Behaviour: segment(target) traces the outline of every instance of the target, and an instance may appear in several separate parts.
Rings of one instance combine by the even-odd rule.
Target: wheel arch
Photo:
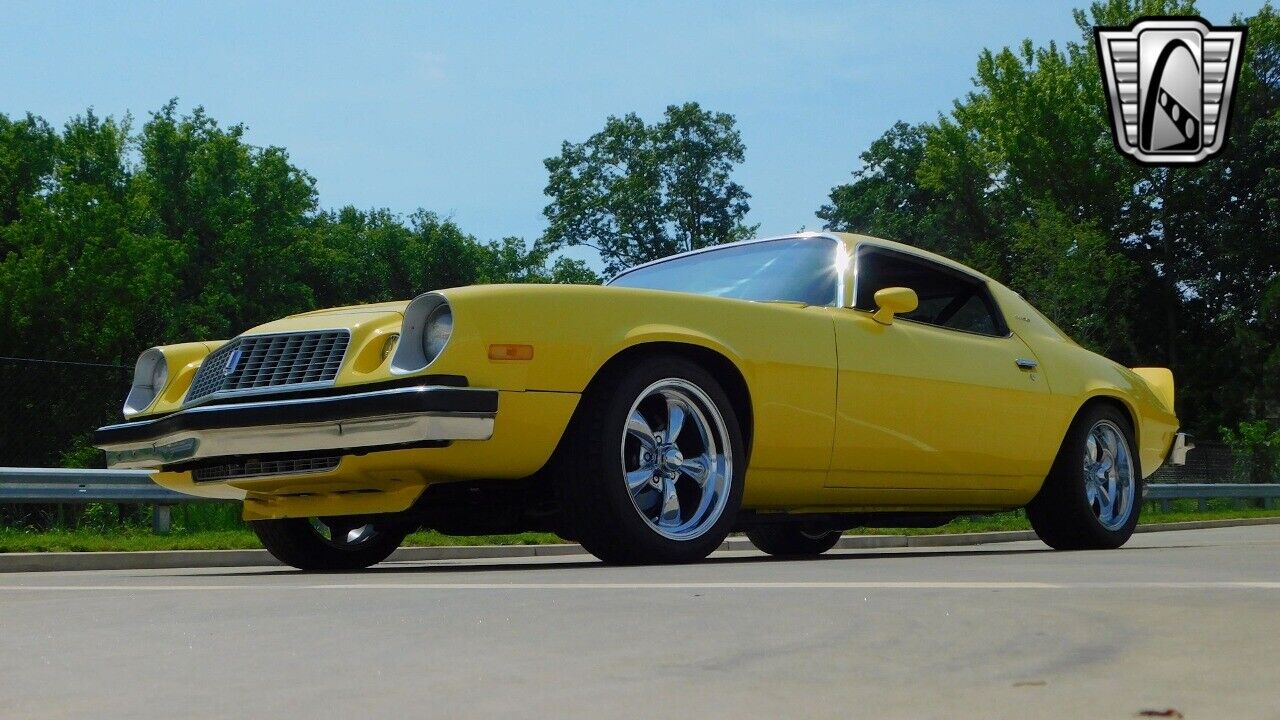
[[[1140,429],[1135,409],[1120,395],[1112,392],[1098,391],[1085,398],[1078,407],[1068,423],[1061,430],[1058,448],[1055,458],[1061,454],[1071,428],[1079,417],[1090,408],[1100,406],[1111,407],[1119,411],[1129,422],[1135,445],[1134,452],[1138,455]]]
[[[641,359],[661,355],[673,355],[682,357],[698,364],[714,375],[728,395],[742,432],[745,446],[744,454],[749,460],[753,442],[754,425],[753,408],[749,386],[739,366],[725,354],[714,349],[694,343],[665,340],[652,340],[630,345],[616,352],[597,369],[584,390],[583,395],[598,391],[601,379],[617,368],[634,364]]]
[[[1102,406],[1112,407],[1120,412],[1128,421],[1134,436],[1135,448],[1140,447],[1138,443],[1139,427],[1136,410],[1118,393],[1099,390],[1088,395],[1079,405],[1066,424],[1060,428],[1058,447],[1054,457],[1056,462],[1057,458],[1062,452],[1071,428],[1079,417],[1091,407]]]
[[[1137,411],[1128,400],[1118,393],[1101,391],[1094,394],[1085,399],[1072,417],[1072,423],[1088,408],[1098,406],[1108,406],[1119,410],[1129,422],[1136,446],[1140,447],[1139,437],[1140,431],[1139,416]]]

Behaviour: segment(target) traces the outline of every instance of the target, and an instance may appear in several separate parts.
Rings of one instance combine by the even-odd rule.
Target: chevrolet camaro
[[[99,428],[94,439],[113,468],[150,468],[157,483],[192,495],[243,501],[243,515],[270,553],[286,564],[310,570],[362,568],[387,558],[408,533],[423,527],[458,536],[550,530],[612,564],[698,561],[740,530],[763,552],[782,556],[813,556],[833,547],[844,530],[860,527],[933,527],[962,515],[1024,508],[1038,536],[1057,549],[1115,548],[1130,538],[1141,510],[1143,480],[1167,460],[1179,463],[1190,445],[1178,430],[1172,373],[1165,368],[1126,368],[1080,346],[1011,289],[960,264],[906,245],[855,234],[803,233],[705,248],[630,268],[603,286],[495,285],[433,290],[408,301],[319,310],[265,323],[232,339],[155,346],[139,356],[122,423]]]

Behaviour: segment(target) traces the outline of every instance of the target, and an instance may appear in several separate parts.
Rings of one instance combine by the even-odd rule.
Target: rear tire
[[[385,560],[403,541],[405,534],[402,530],[385,529],[365,522],[357,516],[250,521],[249,525],[267,550],[282,563],[305,571],[335,571],[363,569]]]
[[[685,358],[667,355],[650,357],[606,370],[584,396],[550,467],[565,530],[601,561],[613,564],[684,563],[703,559],[721,545],[733,525],[742,497],[745,462],[741,429],[727,394],[708,370]],[[674,425],[675,437],[667,437]]]
[[[833,548],[840,540],[842,534],[839,530],[820,531],[816,532],[807,530],[800,524],[762,525],[746,532],[747,537],[759,550],[773,556],[784,557],[815,557],[824,553]]]
[[[1132,427],[1127,416],[1114,406],[1095,404],[1082,410],[1070,426],[1058,455],[1040,491],[1026,508],[1030,523],[1042,541],[1057,550],[1112,549],[1122,546],[1131,536],[1140,516],[1143,483],[1139,457],[1136,453]]]

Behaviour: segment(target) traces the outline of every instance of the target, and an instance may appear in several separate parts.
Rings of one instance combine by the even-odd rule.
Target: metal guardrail
[[[1199,508],[1204,509],[1209,499],[1262,499],[1265,508],[1274,508],[1280,498],[1280,484],[1197,483],[1189,484],[1154,484],[1146,486],[1143,500],[1156,502],[1163,511],[1167,509],[1171,500],[1178,499],[1195,499],[1199,501]]]
[[[151,479],[152,472],[140,470],[61,469],[0,467],[0,503],[64,503],[109,502],[125,504],[154,504],[153,529],[158,533],[168,532],[170,526],[171,506],[181,502],[226,502],[222,500],[185,495],[157,485]],[[1154,501],[1164,510],[1172,499],[1197,499],[1203,509],[1209,499],[1262,499],[1266,508],[1275,507],[1280,498],[1280,484],[1201,483],[1197,484],[1152,484],[1145,487],[1144,501]]]
[[[125,504],[154,504],[152,523],[154,532],[163,534],[169,531],[171,523],[171,506],[177,503],[219,501],[214,499],[191,496],[162,487],[153,482],[149,471],[88,469],[28,468],[0,467],[0,503],[35,504],[67,504],[93,502],[107,502]]]

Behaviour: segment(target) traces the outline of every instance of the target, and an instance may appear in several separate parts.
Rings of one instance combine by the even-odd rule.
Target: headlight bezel
[[[168,385],[170,376],[167,357],[159,347],[153,347],[141,353],[135,364],[133,383],[124,403],[123,412],[124,416],[133,416],[144,412],[152,406]]]
[[[392,356],[390,371],[392,375],[402,375],[420,372],[432,364],[446,351],[453,336],[453,308],[446,298],[439,293],[431,292],[419,296],[410,302],[406,308],[398,342]],[[447,327],[442,339],[437,335],[432,345],[428,344],[428,333],[433,321],[438,325],[445,322],[447,317]]]

